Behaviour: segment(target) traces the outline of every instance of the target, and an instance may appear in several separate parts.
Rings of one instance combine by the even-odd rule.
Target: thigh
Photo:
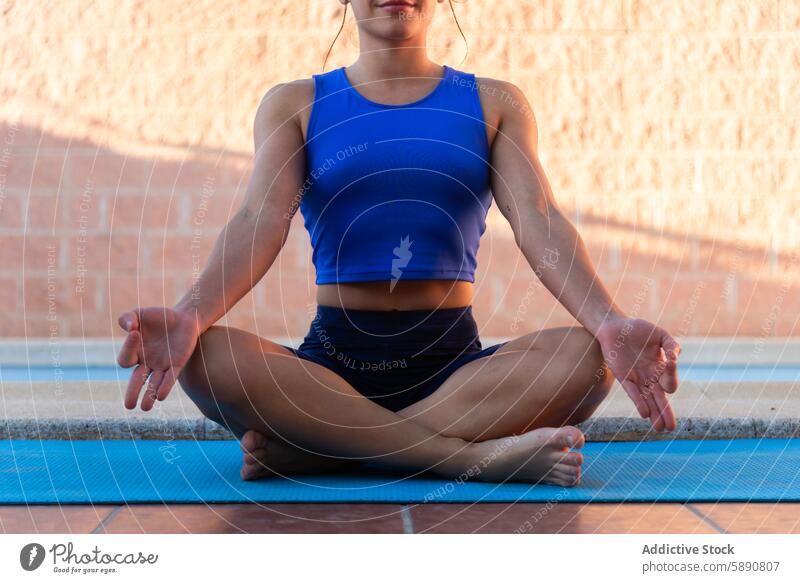
[[[325,417],[327,412],[318,403],[328,402],[324,391],[334,393],[346,403],[348,398],[363,398],[337,374],[323,366],[300,358],[284,346],[242,330],[215,325],[201,336],[198,346],[180,376],[180,384],[192,400],[206,416],[226,426],[239,437],[248,429],[259,428],[272,437],[281,439],[281,433],[276,426],[265,418],[264,411],[275,413],[278,418],[292,418],[301,426],[304,418],[317,419]],[[320,395],[317,399],[307,399],[308,393]]]
[[[546,329],[512,340],[492,355],[478,359],[460,368],[444,382],[435,393],[400,412],[404,416],[415,419],[441,434],[473,440],[491,439],[518,433],[539,427],[553,427],[580,422],[589,417],[606,395],[613,380],[604,364],[599,346],[592,336],[581,327]]]

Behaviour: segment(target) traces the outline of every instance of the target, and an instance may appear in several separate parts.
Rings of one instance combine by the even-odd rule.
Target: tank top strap
[[[315,82],[315,101],[319,98],[323,98],[327,96],[336,94],[348,87],[343,76],[344,67],[341,67],[324,73],[311,75]]]
[[[481,141],[488,154],[489,145],[486,133],[486,123],[480,96],[480,87],[474,74],[447,67],[442,89],[437,96],[437,106],[441,106],[445,110],[462,114],[472,119],[481,136]]]
[[[312,75],[315,87],[315,92],[307,132],[307,141],[316,136],[318,132],[324,129],[320,125],[320,119],[324,120],[323,125],[328,126],[332,121],[346,114],[347,88],[346,79],[343,74],[343,68],[338,68],[324,73]]]

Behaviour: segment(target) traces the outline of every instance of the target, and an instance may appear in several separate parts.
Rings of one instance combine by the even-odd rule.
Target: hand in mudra
[[[645,320],[628,318],[620,318],[607,321],[601,328],[597,335],[605,359],[611,371],[621,384],[634,403],[640,415],[645,418],[649,417],[655,430],[674,430],[676,426],[676,419],[667,397],[667,393],[673,393],[678,389],[677,360],[681,350],[680,346],[670,334],[663,329]]]
[[[195,315],[165,307],[149,307],[125,312],[118,318],[119,325],[128,333],[117,359],[120,366],[127,368],[136,366],[129,382],[124,401],[125,407],[129,409],[135,409],[143,385],[147,382],[141,405],[142,410],[147,411],[152,408],[156,400],[165,400],[197,345],[199,334]]]

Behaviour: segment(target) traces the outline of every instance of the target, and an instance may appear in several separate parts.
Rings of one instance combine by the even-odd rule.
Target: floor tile
[[[611,503],[575,504],[519,503],[515,504],[437,505],[424,505],[413,507],[411,513],[414,531],[418,533],[464,533],[469,532],[492,533],[704,533],[717,532],[680,504],[617,504]]]
[[[729,533],[744,533],[759,534],[773,533],[777,534],[786,533],[800,533],[800,503],[695,503],[690,505]]]
[[[139,505],[122,508],[107,524],[105,531],[111,533],[403,533],[403,527],[400,505],[362,504],[219,504],[215,505]]]
[[[0,506],[0,532],[8,534],[15,533],[90,533],[104,520],[115,507],[111,506],[105,506],[77,505],[73,506],[43,505],[33,506],[16,505],[12,506]]]

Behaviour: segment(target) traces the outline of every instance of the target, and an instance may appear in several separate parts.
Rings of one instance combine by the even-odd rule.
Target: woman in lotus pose
[[[249,480],[271,475],[330,470],[358,461],[454,477],[499,481],[511,479],[571,486],[579,483],[584,436],[574,425],[589,418],[618,379],[642,417],[649,417],[657,430],[672,430],[676,421],[665,394],[676,391],[678,344],[666,331],[646,321],[630,318],[616,306],[597,276],[579,234],[557,206],[537,154],[537,126],[524,94],[511,83],[472,75],[430,61],[426,49],[426,30],[439,0],[339,0],[354,11],[360,37],[360,56],[353,65],[274,87],[263,98],[254,121],[255,166],[242,206],[224,229],[198,282],[175,307],[147,307],[121,314],[119,323],[128,334],[118,359],[122,366],[136,366],[124,403],[134,409],[143,387],[142,410],[165,398],[177,380],[205,415],[229,428],[241,442],[244,458],[242,477]],[[540,279],[581,325],[542,330],[484,349],[471,310],[477,249],[492,198],[510,224],[519,248]],[[239,329],[213,326],[275,263],[298,208],[310,235],[316,276],[318,309],[303,344],[295,350]]]

